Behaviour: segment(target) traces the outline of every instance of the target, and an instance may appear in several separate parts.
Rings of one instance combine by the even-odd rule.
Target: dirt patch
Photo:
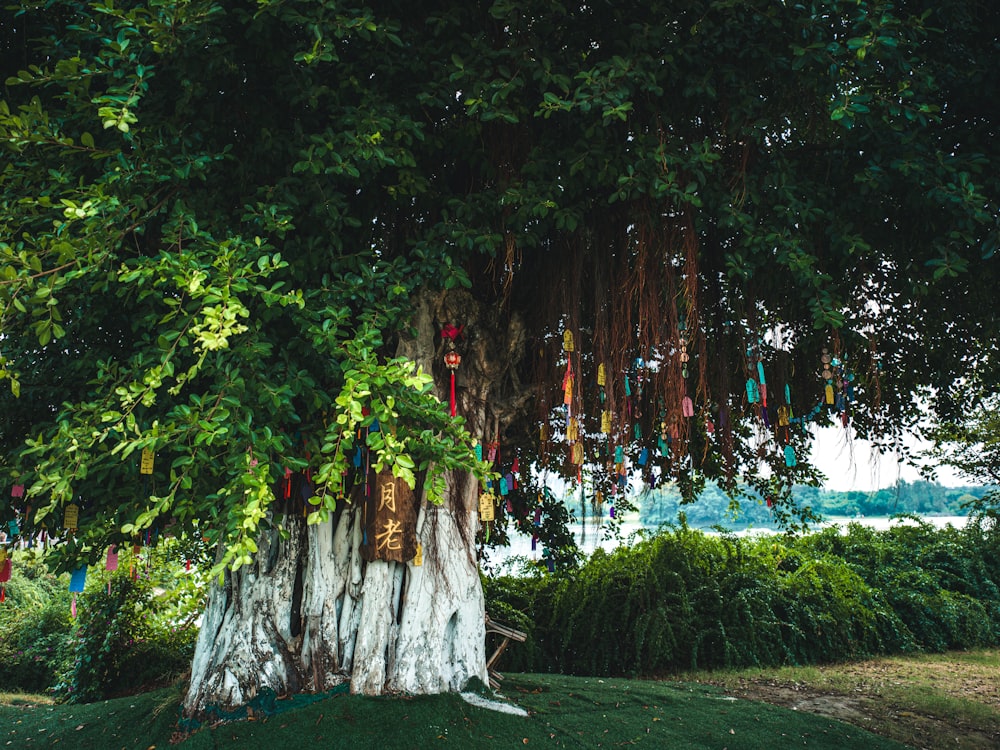
[[[987,663],[967,663],[960,661],[886,659],[825,667],[815,670],[816,678],[800,681],[742,677],[721,684],[730,696],[756,700],[838,719],[912,746],[931,750],[946,747],[968,750],[995,750],[1000,747],[1000,674],[995,666]]]

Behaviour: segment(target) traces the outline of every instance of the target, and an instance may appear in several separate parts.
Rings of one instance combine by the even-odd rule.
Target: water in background
[[[569,528],[581,550],[588,556],[599,546],[606,551],[631,543],[641,534],[653,535],[657,527],[648,527],[637,521],[621,522],[616,535],[607,521],[602,519],[601,524],[593,520],[584,523],[578,522],[570,524]],[[513,572],[515,558],[524,557],[530,560],[541,560],[543,550],[540,542],[535,550],[531,550],[531,538],[512,531],[510,547],[489,551],[488,571],[498,573]],[[894,525],[915,523],[912,519],[884,517],[831,517],[824,522],[813,526],[815,530],[832,526],[845,528],[852,522],[879,530],[885,530]],[[921,521],[937,528],[943,528],[948,525],[958,528],[965,527],[968,516],[921,516]],[[743,536],[778,533],[774,528],[752,527],[731,532],[734,536]],[[699,530],[709,534],[719,534],[717,530],[707,528]]]

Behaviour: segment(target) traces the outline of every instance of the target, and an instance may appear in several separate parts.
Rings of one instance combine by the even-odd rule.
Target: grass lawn
[[[472,705],[457,695],[380,698],[364,698],[338,693],[310,703],[276,702],[277,713],[195,730],[185,736],[178,731],[179,706],[183,685],[124,698],[84,705],[56,705],[34,701],[29,697],[8,696],[0,708],[0,748],[65,747],[77,749],[168,748],[173,744],[185,750],[200,748],[282,749],[337,748],[390,750],[449,746],[458,748],[561,747],[591,748],[642,745],[650,748],[736,750],[791,748],[888,750],[907,747],[834,719],[727,696],[720,687],[701,684],[538,675],[509,675],[502,690],[507,701],[529,711],[526,717]]]

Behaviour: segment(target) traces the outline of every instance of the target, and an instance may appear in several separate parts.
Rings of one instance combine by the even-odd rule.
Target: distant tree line
[[[889,516],[899,514],[944,515],[966,515],[970,502],[983,498],[992,488],[985,486],[944,487],[936,482],[920,481],[901,481],[895,486],[874,491],[835,491],[817,487],[798,485],[793,488],[793,495],[799,504],[821,517]],[[638,504],[641,522],[649,527],[678,522],[678,513],[683,513],[687,523],[695,527],[719,525],[729,528],[770,525],[773,521],[772,513],[765,500],[748,488],[743,498],[733,499],[713,485],[708,485],[694,503],[683,503],[679,492],[671,487],[648,490],[641,495]]]

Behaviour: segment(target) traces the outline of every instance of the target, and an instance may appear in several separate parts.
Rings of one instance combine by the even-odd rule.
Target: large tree
[[[19,495],[0,506],[28,540],[48,529],[63,567],[99,559],[108,545],[178,533],[216,548],[216,583],[204,620],[185,708],[192,714],[241,705],[260,691],[322,690],[346,680],[363,692],[452,690],[484,674],[483,603],[476,562],[480,502],[530,527],[551,504],[541,491],[547,471],[581,481],[596,504],[620,501],[638,468],[646,482],[675,481],[691,497],[706,480],[760,489],[781,519],[795,516],[787,488],[816,474],[801,457],[811,421],[836,421],[872,438],[896,437],[918,411],[921,387],[946,388],[992,356],[997,322],[983,311],[993,280],[998,225],[988,116],[998,12],[987,2],[609,2],[377,3],[363,7],[296,0],[239,2],[30,2],[0,22],[6,83],[0,110],[0,373],[12,386],[2,397],[2,473]]]

